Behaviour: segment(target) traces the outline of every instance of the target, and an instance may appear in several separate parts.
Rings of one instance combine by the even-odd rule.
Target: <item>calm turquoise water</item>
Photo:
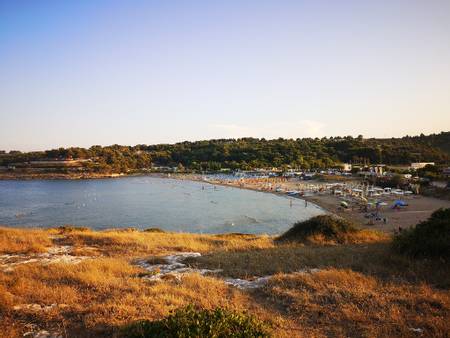
[[[0,224],[13,226],[38,227],[57,226],[67,224],[86,226],[96,229],[119,227],[136,227],[142,229],[150,227],[158,227],[165,230],[186,232],[209,233],[222,233],[231,232],[276,234],[285,231],[295,222],[323,213],[322,209],[310,203],[306,208],[303,200],[265,193],[188,181],[150,177],[130,177],[117,179],[85,180],[0,181]]]

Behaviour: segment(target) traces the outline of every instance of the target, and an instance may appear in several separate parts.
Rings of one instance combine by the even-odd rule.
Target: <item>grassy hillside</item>
[[[3,336],[20,338],[24,333],[43,329],[70,337],[118,337],[136,332],[125,329],[140,327],[137,323],[145,323],[152,330],[164,323],[171,323],[171,328],[186,327],[197,316],[210,318],[214,327],[242,325],[250,330],[258,329],[261,322],[273,337],[330,336],[372,336],[409,337],[416,334],[426,337],[446,337],[450,315],[450,266],[443,260],[418,260],[394,253],[391,248],[390,238],[386,236],[355,244],[306,244],[295,242],[277,242],[273,237],[241,235],[203,235],[125,230],[100,232],[66,227],[61,229],[39,230],[34,231],[4,228],[0,230],[0,288],[0,324]],[[151,280],[149,272],[136,263],[142,259],[153,264],[162,264],[164,254],[201,251],[202,257],[191,257],[186,263],[193,268],[222,270],[212,274],[187,273]],[[272,275],[265,285],[254,289],[243,289],[226,284],[228,278],[250,279]],[[197,313],[181,311],[175,322],[170,312],[189,305],[206,311]],[[49,262],[49,253],[63,250],[57,261]],[[11,252],[12,256],[7,264],[4,258]],[[219,318],[214,317],[217,309]]]

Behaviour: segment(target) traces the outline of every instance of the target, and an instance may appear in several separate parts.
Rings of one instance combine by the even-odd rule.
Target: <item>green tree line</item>
[[[412,162],[434,162],[447,165],[450,161],[450,131],[437,134],[384,139],[356,137],[347,136],[343,137],[287,139],[280,138],[270,140],[254,138],[226,139],[218,139],[170,144],[124,146],[120,145],[102,146],[62,148],[38,152],[27,152],[11,151],[0,155],[0,165],[5,166],[20,162],[50,159],[92,159],[92,162],[86,163],[86,170],[98,171],[123,172],[129,170],[137,170],[151,167],[151,165],[179,167],[191,170],[219,170],[223,168],[242,169],[277,167],[288,167],[308,169],[333,167],[345,162],[357,164],[369,164],[382,163],[390,165],[408,164]]]

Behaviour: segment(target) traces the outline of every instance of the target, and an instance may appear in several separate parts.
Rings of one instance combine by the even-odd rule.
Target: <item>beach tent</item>
[[[400,200],[396,200],[394,203],[393,208],[402,207],[408,206],[408,203],[404,202],[406,201]]]

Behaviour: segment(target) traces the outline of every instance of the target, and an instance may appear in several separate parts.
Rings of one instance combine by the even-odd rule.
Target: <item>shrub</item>
[[[347,242],[349,233],[350,234],[358,232],[357,227],[352,223],[340,217],[328,215],[322,215],[313,217],[308,220],[302,222],[298,222],[293,225],[293,227],[279,237],[278,237],[277,241],[292,241],[301,242],[314,241],[319,238],[328,241],[342,243]]]
[[[107,229],[110,231],[120,232],[127,233],[137,232],[140,230],[135,227],[126,227],[124,228],[119,228]]]
[[[79,226],[69,225],[63,225],[58,227],[56,229],[62,233],[75,232],[86,232],[90,230],[88,227]]]
[[[439,209],[432,214],[429,219],[416,225],[415,227],[403,231],[394,238],[393,245],[394,250],[403,254],[414,257],[439,257],[447,259],[450,257],[450,208],[445,209]]]
[[[134,323],[126,327],[123,331],[123,336],[131,338],[158,337],[175,337],[179,338],[184,337],[206,337],[222,338],[229,337],[270,337],[263,323],[251,316],[233,312],[218,307],[214,310],[196,309],[194,306],[190,305],[184,308],[179,309],[164,319],[156,321],[151,321],[145,320]]]
[[[165,231],[159,228],[154,227],[152,228],[147,228],[143,230],[144,232],[155,233],[165,233]]]

